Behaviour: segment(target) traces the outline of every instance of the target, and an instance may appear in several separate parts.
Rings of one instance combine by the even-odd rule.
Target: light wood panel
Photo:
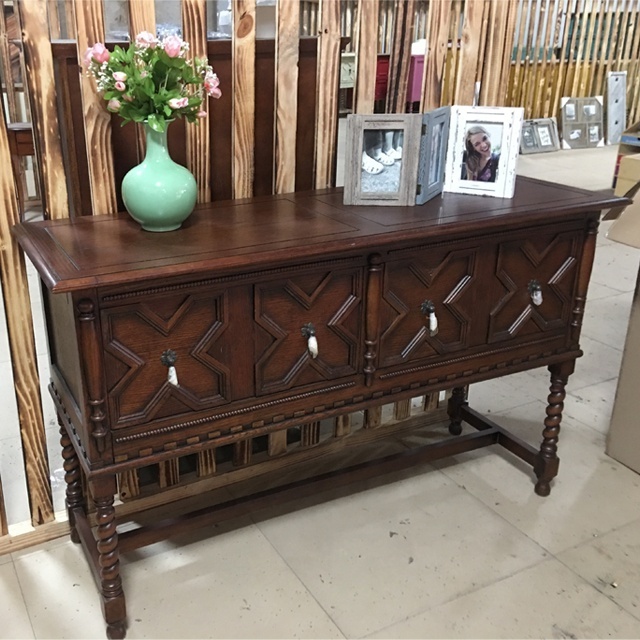
[[[485,7],[485,0],[466,0],[464,7],[464,24],[462,32],[461,44],[455,95],[457,104],[466,105],[472,105],[474,100],[475,86],[478,69],[478,62],[482,55],[483,34],[482,30]]]
[[[117,212],[113,155],[111,140],[111,116],[107,110],[103,98],[97,93],[94,81],[83,73],[81,77],[81,85],[91,192],[93,215],[112,213]],[[105,36],[102,0],[74,0],[74,10],[76,22],[78,60],[81,61],[87,48],[98,42],[104,42]]]
[[[0,272],[16,397],[32,524],[36,526],[53,520],[54,516],[43,417],[39,390],[40,386],[36,363],[37,359],[32,322],[28,321],[32,316],[24,257],[11,232],[11,227],[20,222],[17,200],[11,166],[10,152],[6,124],[3,116],[0,120],[0,166],[5,168],[0,174],[0,195],[3,214],[0,218]]]
[[[316,130],[315,173],[315,188],[324,188],[332,186],[334,178],[335,162],[335,155],[337,140],[339,74],[340,64],[340,3],[333,0],[320,0],[320,31],[318,47]]]
[[[8,534],[8,525],[2,485],[2,481],[0,476],[0,536],[4,536]]]
[[[376,76],[377,68],[378,32],[379,0],[369,0],[364,11],[362,6],[357,13],[357,59],[356,82],[354,94],[354,112],[360,114],[373,114],[374,110]]]
[[[26,77],[29,90],[35,147],[44,191],[43,203],[45,216],[52,219],[68,218],[69,214],[69,197],[64,169],[62,146],[59,131],[56,101],[56,90],[52,56],[47,21],[47,0],[22,0],[18,3],[23,30],[23,48],[27,72]]]
[[[451,25],[452,5],[451,0],[430,1],[428,19],[429,29],[427,38],[428,48],[425,58],[424,67],[423,92],[421,106],[421,111],[425,112],[445,105],[443,90],[444,78],[449,51],[449,34]]]
[[[277,23],[275,69],[275,193],[295,192],[296,151],[298,103],[297,102],[299,46],[300,12],[298,0],[277,0]]]
[[[186,123],[187,166],[194,175],[198,186],[197,202],[211,202],[210,166],[211,162],[210,153],[210,121],[208,117],[200,119],[198,123]],[[206,0],[182,0],[183,38],[190,44],[190,56],[194,58],[207,59],[207,51]],[[201,108],[208,111],[208,97],[205,98]]]
[[[233,146],[233,198],[249,197],[253,195],[253,181],[255,166],[254,148],[255,140],[255,0],[233,0],[233,9],[233,104],[232,132]]]

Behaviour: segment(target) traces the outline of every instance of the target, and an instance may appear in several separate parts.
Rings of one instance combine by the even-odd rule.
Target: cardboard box
[[[617,180],[622,162],[623,159],[629,155],[640,154],[640,121],[632,125],[623,132],[620,143],[618,147],[618,155],[614,171],[614,175],[612,184],[612,188],[616,188],[617,184]]]
[[[625,155],[621,157],[618,169],[616,182],[614,192],[615,196],[624,196],[636,183],[640,181],[640,153],[636,153],[629,155]]]

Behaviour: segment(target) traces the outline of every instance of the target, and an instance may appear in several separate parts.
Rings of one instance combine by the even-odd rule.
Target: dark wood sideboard
[[[14,232],[42,278],[52,366],[51,391],[60,420],[72,540],[83,543],[96,575],[109,637],[123,637],[126,629],[125,603],[119,570],[119,552],[158,539],[139,530],[117,534],[114,507],[116,476],[146,465],[285,430],[293,425],[332,417],[453,387],[448,409],[452,438],[366,465],[368,474],[498,443],[531,465],[536,477],[535,492],[545,497],[558,470],[557,444],[567,380],[580,354],[579,337],[594,254],[600,211],[626,201],[601,194],[519,177],[513,200],[446,194],[418,207],[344,207],[340,189],[215,203],[199,207],[180,231],[161,234],[145,233],[125,214],[19,224]],[[534,448],[468,407],[464,390],[467,384],[541,366],[550,368],[551,383],[546,416],[541,416],[542,444]],[[86,514],[85,484],[95,502],[97,526],[93,532]],[[203,511],[184,520],[181,528],[207,521]],[[329,483],[338,472],[318,476],[315,481]],[[242,500],[217,507],[232,513]],[[463,420],[477,430],[460,436]],[[314,338],[318,347],[317,358],[312,356]]]

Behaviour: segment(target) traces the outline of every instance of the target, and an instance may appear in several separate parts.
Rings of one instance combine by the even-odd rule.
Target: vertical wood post
[[[297,100],[298,88],[299,33],[300,26],[299,4],[296,0],[277,0],[277,25],[275,58],[275,193],[295,192],[297,120],[298,110]]]
[[[411,56],[411,45],[416,4],[415,0],[406,0],[395,3],[395,18],[392,48],[389,63],[389,69],[388,86],[386,100],[386,113],[404,113],[407,94],[407,88]]]
[[[233,169],[233,198],[252,197],[253,188],[255,161],[254,151],[255,139],[255,0],[233,0],[233,22],[234,26],[233,39],[233,115],[232,119]]]
[[[464,23],[461,41],[460,57],[458,61],[458,71],[455,95],[455,102],[459,104],[473,104],[475,92],[475,85],[479,67],[478,63],[482,56],[483,35],[482,30],[485,5],[484,0],[466,0],[464,8]]]
[[[354,101],[354,113],[363,114],[373,114],[374,110],[378,47],[378,26],[379,0],[369,0],[366,5],[366,11],[362,5],[357,12],[357,60],[356,81]]]
[[[428,47],[425,58],[424,67],[423,92],[422,96],[421,111],[425,112],[443,106],[443,86],[447,60],[449,53],[449,35],[452,10],[452,0],[442,0],[438,2],[430,2],[428,18],[428,30],[427,43]]]
[[[32,324],[30,320],[32,316],[24,257],[11,233],[11,227],[20,221],[14,182],[11,168],[11,161],[6,124],[3,116],[0,120],[0,166],[5,168],[0,174],[0,195],[3,214],[0,218],[0,269],[15,390],[31,514],[31,522],[35,526],[54,520],[45,433],[41,403],[36,351]]]

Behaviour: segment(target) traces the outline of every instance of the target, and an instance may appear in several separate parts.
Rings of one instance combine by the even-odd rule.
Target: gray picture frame
[[[604,101],[603,96],[593,96],[580,98],[562,97],[560,104],[561,126],[561,143],[563,149],[569,149],[588,148],[605,146],[604,115]]]
[[[523,122],[520,146],[520,153],[523,155],[556,151],[560,150],[560,142],[558,133],[557,122],[555,118],[542,118],[538,119],[530,119]]]
[[[406,206],[415,204],[416,196],[417,175],[422,119],[422,114],[380,114],[366,115],[352,114],[347,116],[347,131],[345,147],[344,205]],[[383,158],[384,164],[375,160],[376,164],[370,161],[375,154],[368,154],[374,143],[384,145],[391,137],[395,140],[397,136],[401,141],[401,156],[390,163],[389,157]]]
[[[422,120],[421,142],[418,169],[416,193],[416,204],[420,206],[443,192],[451,110],[450,107],[443,107],[424,114]]]

